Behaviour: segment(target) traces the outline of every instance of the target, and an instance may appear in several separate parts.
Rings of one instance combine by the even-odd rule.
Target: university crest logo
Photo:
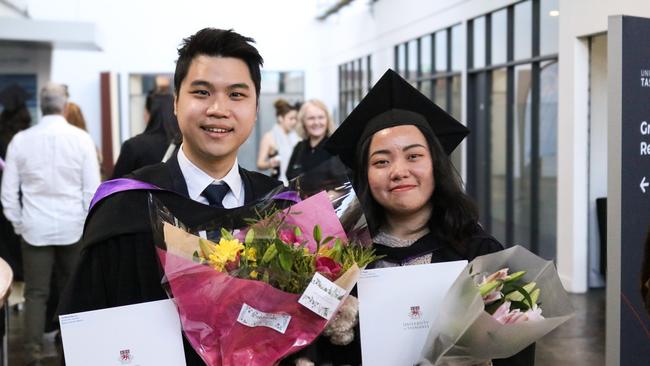
[[[410,312],[409,317],[412,319],[417,320],[415,319],[420,319],[422,315],[421,311],[420,306],[411,306],[410,308]]]
[[[119,360],[121,364],[130,364],[133,359],[133,355],[131,353],[129,349],[125,349],[127,350],[120,350],[120,355]]]

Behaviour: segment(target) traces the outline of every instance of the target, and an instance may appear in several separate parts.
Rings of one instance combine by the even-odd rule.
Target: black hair
[[[243,61],[247,65],[256,90],[256,98],[259,99],[261,84],[261,73],[260,69],[263,64],[263,59],[256,48],[251,43],[256,42],[251,38],[242,36],[231,29],[226,30],[211,28],[204,28],[193,35],[184,39],[178,50],[179,57],[176,63],[176,67],[174,77],[174,86],[177,97],[179,95],[180,87],[187,74],[193,59],[200,55],[237,58]]]
[[[174,113],[173,96],[169,94],[154,94],[151,98],[150,115],[149,120],[145,129],[144,134],[165,134],[167,143],[174,143],[179,144],[181,140],[181,133],[177,119]]]
[[[429,220],[429,229],[438,238],[448,243],[461,254],[466,252],[465,242],[478,229],[478,214],[477,209],[471,198],[463,191],[461,179],[436,136],[416,126],[423,134],[428,144],[433,166],[434,184],[434,190],[430,200],[432,207],[432,214]],[[365,213],[369,228],[373,236],[377,233],[385,218],[385,211],[372,196],[368,183],[368,176],[369,150],[372,139],[372,135],[358,145],[356,153],[356,167],[354,181],[354,186]]]
[[[31,115],[25,103],[23,102],[16,106],[10,110],[6,108],[0,113],[0,157],[5,157],[7,147],[14,135],[19,132],[30,127],[31,121]]]

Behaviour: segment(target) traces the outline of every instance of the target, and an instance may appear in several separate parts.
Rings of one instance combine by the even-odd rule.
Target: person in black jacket
[[[3,107],[0,117],[0,159],[5,159],[8,145],[15,134],[30,127],[31,121],[31,115],[26,105],[26,101],[30,96],[23,88],[16,84],[12,84],[0,91],[0,103]],[[0,211],[0,257],[6,260],[12,269],[15,281],[23,281],[23,275],[22,254],[20,245],[20,237],[15,233],[12,225]],[[0,180],[2,177],[2,168],[0,168]],[[3,209],[0,203],[0,210]]]
[[[469,132],[465,127],[419,92],[393,71],[388,70],[327,142],[326,149],[341,159],[353,171],[353,184],[362,206],[372,235],[376,253],[385,256],[371,265],[375,267],[389,267],[460,260],[472,261],[475,257],[504,249],[500,243],[480,227],[476,206],[463,190],[461,181],[448,156]],[[314,360],[316,364],[329,363],[336,365],[357,365],[361,363],[358,327],[352,343],[342,344],[333,335],[330,340],[322,336],[312,349],[305,352],[305,357]],[[494,365],[534,365],[534,345],[509,359],[494,360]]]
[[[290,180],[328,160],[332,156],[323,148],[329,136],[334,132],[334,123],[326,105],[321,100],[313,99],[304,103],[299,110],[297,132],[304,139],[295,146],[287,167],[286,176],[288,180]]]
[[[162,162],[166,154],[170,156],[174,149],[180,144],[181,136],[176,116],[174,114],[174,100],[172,95],[168,94],[161,94],[151,93],[147,98],[147,104],[150,104],[149,119],[144,132],[136,136],[125,141],[121,147],[120,154],[116,162],[113,173],[112,178],[120,178],[142,167]],[[168,152],[170,145],[172,151]]]
[[[175,110],[183,137],[183,142],[177,154],[166,162],[140,169],[127,177],[159,187],[151,190],[122,190],[98,201],[89,212],[82,239],[83,251],[77,268],[62,296],[58,313],[65,314],[163,299],[168,298],[161,284],[162,278],[154,245],[147,202],[149,192],[162,201],[178,219],[190,227],[204,223],[224,213],[224,208],[233,208],[252,202],[281,183],[261,174],[248,171],[238,166],[237,151],[248,137],[255,123],[260,87],[262,58],[252,44],[253,40],[230,30],[206,28],[185,39],[181,45],[174,78],[175,92]],[[186,362],[188,366],[205,364],[184,338]],[[215,188],[224,193],[219,196],[213,195]]]

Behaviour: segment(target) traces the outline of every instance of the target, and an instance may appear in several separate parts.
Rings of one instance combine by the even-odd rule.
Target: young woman
[[[331,156],[323,147],[327,140],[334,130],[334,124],[332,119],[325,104],[319,100],[313,99],[303,103],[298,114],[299,123],[297,129],[298,134],[304,139],[296,145],[290,159],[287,170],[286,175],[289,180],[318,165],[329,159]]]
[[[278,99],[274,104],[276,111],[277,124],[271,130],[264,134],[260,142],[257,164],[258,169],[265,170],[272,169],[271,177],[276,178],[286,184],[288,181],[286,177],[287,166],[295,145],[299,142],[300,138],[294,130],[297,123],[298,110],[297,105],[292,105],[283,99]]]
[[[377,253],[386,256],[374,264],[375,267],[399,266],[467,259],[471,261],[477,256],[501,250],[503,246],[480,227],[476,207],[463,190],[461,181],[448,156],[467,134],[468,130],[395,73],[389,70],[343,123],[327,143],[326,149],[338,156],[354,172],[353,183],[367,219]],[[316,348],[317,365],[325,359],[334,364],[360,364],[358,332],[353,342],[346,346],[334,345],[321,338]],[[534,348],[530,347],[509,360],[494,360],[494,365],[534,365]]]

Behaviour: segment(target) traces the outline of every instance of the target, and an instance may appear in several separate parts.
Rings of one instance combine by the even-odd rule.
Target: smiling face
[[[404,217],[421,213],[425,210],[431,211],[430,199],[434,190],[434,183],[432,156],[426,139],[419,129],[412,125],[402,125],[377,131],[372,137],[368,153],[368,184],[372,195],[379,205],[385,209],[387,215],[395,215]]]
[[[314,139],[320,139],[324,137],[327,133],[328,128],[328,124],[327,115],[325,111],[316,106],[312,104],[307,104],[305,107],[305,111],[303,119],[303,126],[308,137]]]
[[[206,171],[215,164],[232,166],[237,155],[238,149],[250,135],[256,119],[257,108],[255,87],[245,62],[236,58],[199,55],[193,59],[186,76],[180,86],[175,102],[175,111],[183,138],[183,151],[190,161]]]

